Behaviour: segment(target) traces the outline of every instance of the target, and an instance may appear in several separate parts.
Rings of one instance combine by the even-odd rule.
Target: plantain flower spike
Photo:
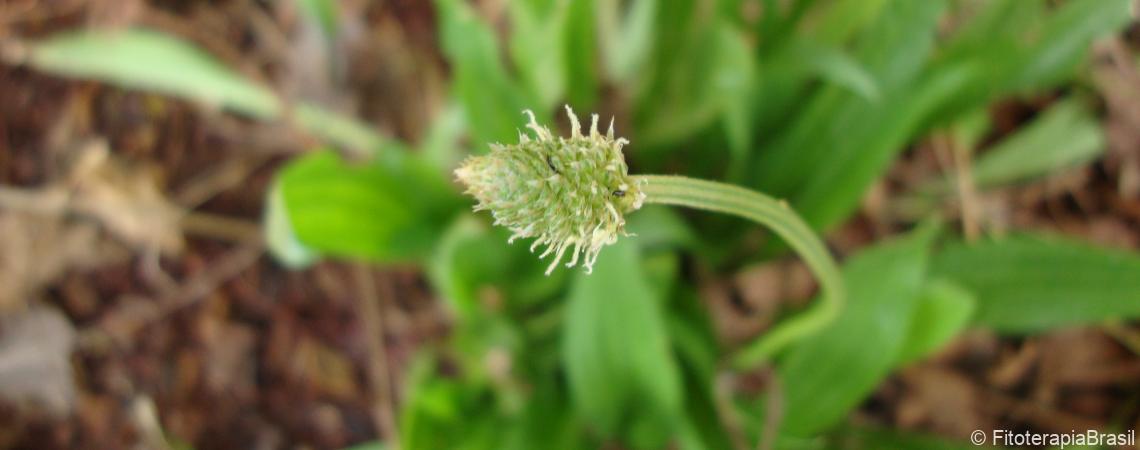
[[[545,246],[539,258],[554,255],[546,274],[550,274],[569,250],[571,259],[565,267],[572,267],[580,261],[589,273],[602,247],[614,243],[619,235],[626,235],[624,215],[641,207],[645,197],[638,184],[629,175],[621,148],[629,142],[622,138],[614,139],[612,118],[607,134],[598,133],[598,115],[593,114],[589,134],[582,134],[579,120],[567,104],[566,111],[571,123],[571,137],[555,137],[546,127],[538,125],[531,110],[523,111],[531,118],[526,126],[534,137],[520,132],[518,144],[490,144],[490,154],[467,158],[455,172],[457,179],[467,187],[466,193],[478,200],[474,210],[490,210],[495,224],[504,226],[514,233],[507,242],[522,238],[535,238],[529,250]]]

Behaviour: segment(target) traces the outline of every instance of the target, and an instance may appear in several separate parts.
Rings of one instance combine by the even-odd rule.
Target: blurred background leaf
[[[628,85],[636,74],[643,71],[651,52],[653,35],[658,32],[656,16],[659,9],[657,0],[633,0],[627,7],[617,0],[595,0],[597,11],[597,21],[605,72],[609,79]]]
[[[178,38],[142,27],[118,31],[89,31],[62,33],[29,46],[27,61],[30,65],[48,72],[66,76],[98,79],[129,88],[150,90],[229,110],[260,119],[277,119],[284,115],[282,102],[273,92],[224,66],[208,54]],[[386,140],[366,125],[311,104],[296,104],[292,117],[300,127],[315,135],[352,150],[369,153],[386,144]]]
[[[1133,253],[1101,248],[1057,237],[1025,235],[999,239],[992,239],[974,244],[955,243],[940,251],[933,262],[933,272],[959,283],[977,296],[978,309],[973,323],[1003,332],[1021,334],[1039,332],[1053,328],[1140,317],[1140,258]]]
[[[537,102],[534,106],[542,110],[552,110],[565,93],[567,83],[566,54],[567,46],[566,42],[569,13],[569,5],[564,2],[553,2],[545,0],[525,0],[512,2],[508,6],[513,27],[510,42],[511,56],[523,81],[535,95]]]
[[[1032,123],[1006,139],[977,159],[972,170],[974,181],[979,187],[987,187],[1044,175],[1083,164],[1094,159],[1104,151],[1105,141],[1100,127],[1079,100],[1069,99],[1054,105]]]
[[[955,337],[968,325],[976,308],[977,301],[972,292],[949,280],[936,278],[927,280],[918,296],[916,308],[910,324],[910,328],[899,353],[898,364],[903,365],[917,360],[939,349]]]
[[[682,394],[675,358],[671,353],[661,308],[661,298],[644,277],[634,242],[627,240],[607,248],[608,258],[598,261],[591,276],[580,274],[574,282],[569,295],[563,342],[563,358],[574,406],[579,415],[604,435],[624,434],[637,448],[657,448],[664,444],[681,417]]]
[[[348,163],[330,151],[315,152],[292,162],[278,173],[276,183],[284,202],[270,206],[283,208],[297,240],[307,248],[324,255],[358,258],[379,262],[420,262],[431,253],[460,201],[445,179],[431,166],[397,148],[389,147],[376,160],[358,164]]]
[[[942,2],[902,2],[894,8],[888,8],[867,28],[856,47],[856,57],[877,81],[883,97],[874,103],[831,85],[821,90],[807,101],[800,119],[753,163],[750,180],[761,190],[790,197],[792,205],[816,228],[828,227],[850,212],[870,182],[882,172],[929,108],[958,88],[964,80],[954,72],[946,72],[919,82],[922,65],[932,50],[935,23],[944,6]]]
[[[796,436],[810,436],[833,426],[845,417],[886,375],[899,358],[922,290],[931,245],[938,228],[929,224],[905,237],[861,252],[843,265],[844,280],[848,290],[848,303],[834,324],[819,334],[791,347],[778,363],[777,370],[782,384],[785,408],[781,431]]]
[[[161,32],[145,29],[134,29],[121,32],[83,32],[62,34],[32,46],[28,61],[33,65],[47,71],[70,76],[100,79],[134,88],[153,90],[166,94],[184,97],[219,107],[223,107],[258,118],[270,118],[279,114],[280,106],[278,99],[267,89],[247,80],[221,64],[208,54],[189,44]]]
[[[435,4],[439,11],[441,38],[443,49],[454,68],[452,89],[462,105],[475,141],[471,147],[477,153],[485,152],[488,143],[502,142],[506,143],[516,140],[523,121],[522,110],[533,109],[540,123],[551,123],[546,110],[541,108],[535,93],[522,87],[506,69],[502,60],[495,35],[491,29],[480,20],[465,2],[458,0],[436,0]],[[527,57],[555,57],[544,55],[544,49],[527,49]],[[546,60],[542,60],[539,64],[551,64]]]

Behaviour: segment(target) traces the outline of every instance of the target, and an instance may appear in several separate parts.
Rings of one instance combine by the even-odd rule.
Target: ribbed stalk
[[[645,203],[668,204],[735,215],[752,221],[769,228],[788,243],[799,255],[816,277],[821,287],[822,298],[804,311],[778,324],[734,355],[730,363],[737,368],[748,368],[768,361],[778,352],[793,342],[813,334],[834,320],[843,306],[845,294],[842,279],[836,264],[825,246],[813,231],[786,203],[756,192],[732,185],[678,176],[647,175],[634,177],[646,195]]]

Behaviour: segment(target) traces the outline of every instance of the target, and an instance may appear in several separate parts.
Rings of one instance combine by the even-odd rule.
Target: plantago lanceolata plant
[[[503,225],[513,232],[509,242],[519,238],[535,238],[530,250],[544,246],[540,259],[553,255],[548,275],[570,251],[568,268],[580,262],[590,271],[603,246],[611,244],[624,235],[625,215],[648,203],[670,204],[736,215],[766,226],[782,238],[797,252],[818,278],[822,289],[822,299],[805,312],[781,323],[745,349],[733,360],[736,365],[749,366],[765,360],[791,342],[813,333],[834,319],[842,305],[844,292],[840,275],[827,249],[811,229],[783,202],[753,191],[731,185],[677,176],[644,175],[631,177],[621,151],[627,140],[614,137],[612,120],[604,136],[598,132],[598,116],[593,114],[589,132],[583,135],[579,120],[567,105],[572,130],[569,138],[555,136],[545,127],[537,124],[531,111],[527,127],[534,133],[533,137],[520,133],[520,142],[512,145],[492,144],[490,154],[468,158],[456,172],[458,179],[467,186],[467,192],[478,200],[475,210],[491,210],[496,225]]]

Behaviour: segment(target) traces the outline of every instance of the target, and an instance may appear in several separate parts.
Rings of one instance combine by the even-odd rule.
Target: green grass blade
[[[389,139],[379,134],[368,125],[355,119],[338,114],[314,105],[302,103],[296,105],[292,111],[294,120],[303,128],[317,136],[354,150],[371,153],[391,144]]]
[[[977,301],[973,293],[958,284],[946,279],[934,279],[926,282],[919,295],[915,313],[911,321],[910,330],[899,353],[898,364],[903,365],[917,360],[939,349],[960,332],[969,322],[976,308]]]
[[[827,4],[826,7],[818,10],[821,16],[818,24],[813,34],[819,38],[821,42],[833,45],[838,45],[844,43],[854,34],[876,18],[883,8],[887,6],[890,2],[886,0],[837,0]]]
[[[623,8],[619,0],[596,0],[598,5],[597,11],[604,68],[609,79],[621,83],[629,83],[645,68],[653,49],[653,38],[657,22],[658,0],[633,0],[627,8]],[[620,12],[625,9],[625,15]]]
[[[512,32],[509,41],[510,53],[518,74],[521,79],[535,95],[537,100],[536,109],[552,109],[564,96],[567,84],[566,71],[565,40],[569,5],[564,4],[549,8],[540,8],[532,1],[515,1],[508,4],[512,28]]]
[[[596,13],[595,0],[578,0],[569,2],[563,40],[565,56],[566,82],[566,95],[568,102],[578,110],[591,110],[597,101],[601,74],[598,65],[597,30],[595,17]]]
[[[462,105],[474,139],[472,147],[475,152],[482,153],[487,151],[487,144],[497,142],[510,142],[517,139],[519,120],[524,109],[533,109],[540,123],[549,123],[548,112],[540,108],[532,93],[522,88],[507,70],[500,54],[498,41],[492,29],[480,19],[466,2],[458,0],[436,0],[435,4],[439,13],[441,42],[445,54],[452,65],[453,73],[452,90]]]
[[[956,120],[960,115],[983,107],[1001,96],[1026,93],[1052,88],[1074,75],[1080,63],[1085,60],[1092,41],[1121,29],[1127,21],[1127,0],[1080,0],[1065,2],[1053,9],[1040,0],[992,2],[971,22],[951,38],[940,58],[930,70],[937,71],[959,64],[973,64],[984,72],[979,82],[965,87],[960,93],[929,120],[928,126],[939,126]]]
[[[903,2],[886,10],[861,36],[855,57],[875,80],[882,95],[881,101],[871,102],[835,86],[825,87],[811,98],[799,118],[751,167],[751,180],[760,190],[782,196],[792,196],[811,183],[826,184],[835,192],[854,192],[859,196],[866,186],[865,175],[860,174],[848,183],[835,180],[836,173],[847,173],[841,169],[853,161],[871,160],[880,165],[893,159],[885,154],[893,154],[910,136],[909,124],[918,122],[925,106],[917,103],[920,99],[914,91],[923,67],[933,48],[937,20],[945,4],[939,1]],[[797,209],[807,217],[817,216],[815,204],[805,208],[796,201]],[[819,225],[820,221],[808,219],[814,225]]]
[[[867,188],[885,172],[915,133],[924,118],[939,105],[951,98],[963,87],[977,80],[977,71],[970,65],[933,74],[906,96],[892,99],[871,115],[879,119],[874,123],[858,123],[859,128],[853,128],[839,146],[807,176],[807,181],[798,194],[791,197],[792,202],[814,228],[825,230],[841,222],[857,207]]]
[[[29,45],[26,63],[42,71],[63,76],[95,79],[126,88],[157,92],[227,110],[261,120],[280,119],[283,115],[283,107],[280,100],[267,88],[245,78],[198,48],[176,37],[143,28],[133,28],[120,31],[83,31],[63,33]],[[334,113],[314,105],[301,103],[295,106],[292,118],[299,127],[332,143],[357,151],[370,153],[387,144],[388,140],[357,120]]]
[[[812,71],[817,74],[823,79],[837,86],[843,87],[869,101],[877,101],[881,96],[881,92],[875,79],[861,63],[845,52],[841,48],[815,44],[800,40],[788,51],[800,60]]]
[[[65,76],[97,79],[126,87],[152,91],[185,98],[227,109],[261,119],[275,118],[279,113],[280,104],[271,91],[246,79],[220,63],[210,55],[181,40],[163,33],[144,29],[131,29],[122,31],[85,31],[64,33],[31,45],[28,62],[38,69]]]
[[[1088,47],[1094,39],[1111,34],[1126,25],[1131,17],[1129,0],[1075,0],[1065,3],[1047,19],[1030,49],[1019,63],[1008,87],[1015,92],[1044,88],[1061,80],[1072,74],[1088,51]]]
[[[682,392],[677,364],[670,350],[662,309],[662,299],[645,278],[637,252],[637,244],[632,240],[623,240],[607,249],[605,257],[599,259],[591,275],[580,273],[573,283],[569,296],[564,328],[562,354],[574,406],[580,417],[606,436],[613,436],[625,431],[627,439],[632,428],[648,427],[658,439],[664,439],[673,434],[672,429],[681,418]]]
[[[937,254],[933,261],[932,273],[953,280],[974,292],[978,300],[978,310],[973,323],[1003,332],[1014,334],[1033,333],[1061,327],[1095,323],[1112,319],[1131,319],[1140,317],[1140,257],[1133,253],[1096,247],[1085,243],[1054,237],[1027,235],[997,240],[989,240],[972,245],[961,243],[951,245]]]
[[[975,183],[980,187],[988,187],[1045,175],[1085,163],[1100,156],[1105,148],[1105,138],[1098,122],[1078,99],[1069,99],[1053,106],[1039,118],[979,157],[972,169]]]

